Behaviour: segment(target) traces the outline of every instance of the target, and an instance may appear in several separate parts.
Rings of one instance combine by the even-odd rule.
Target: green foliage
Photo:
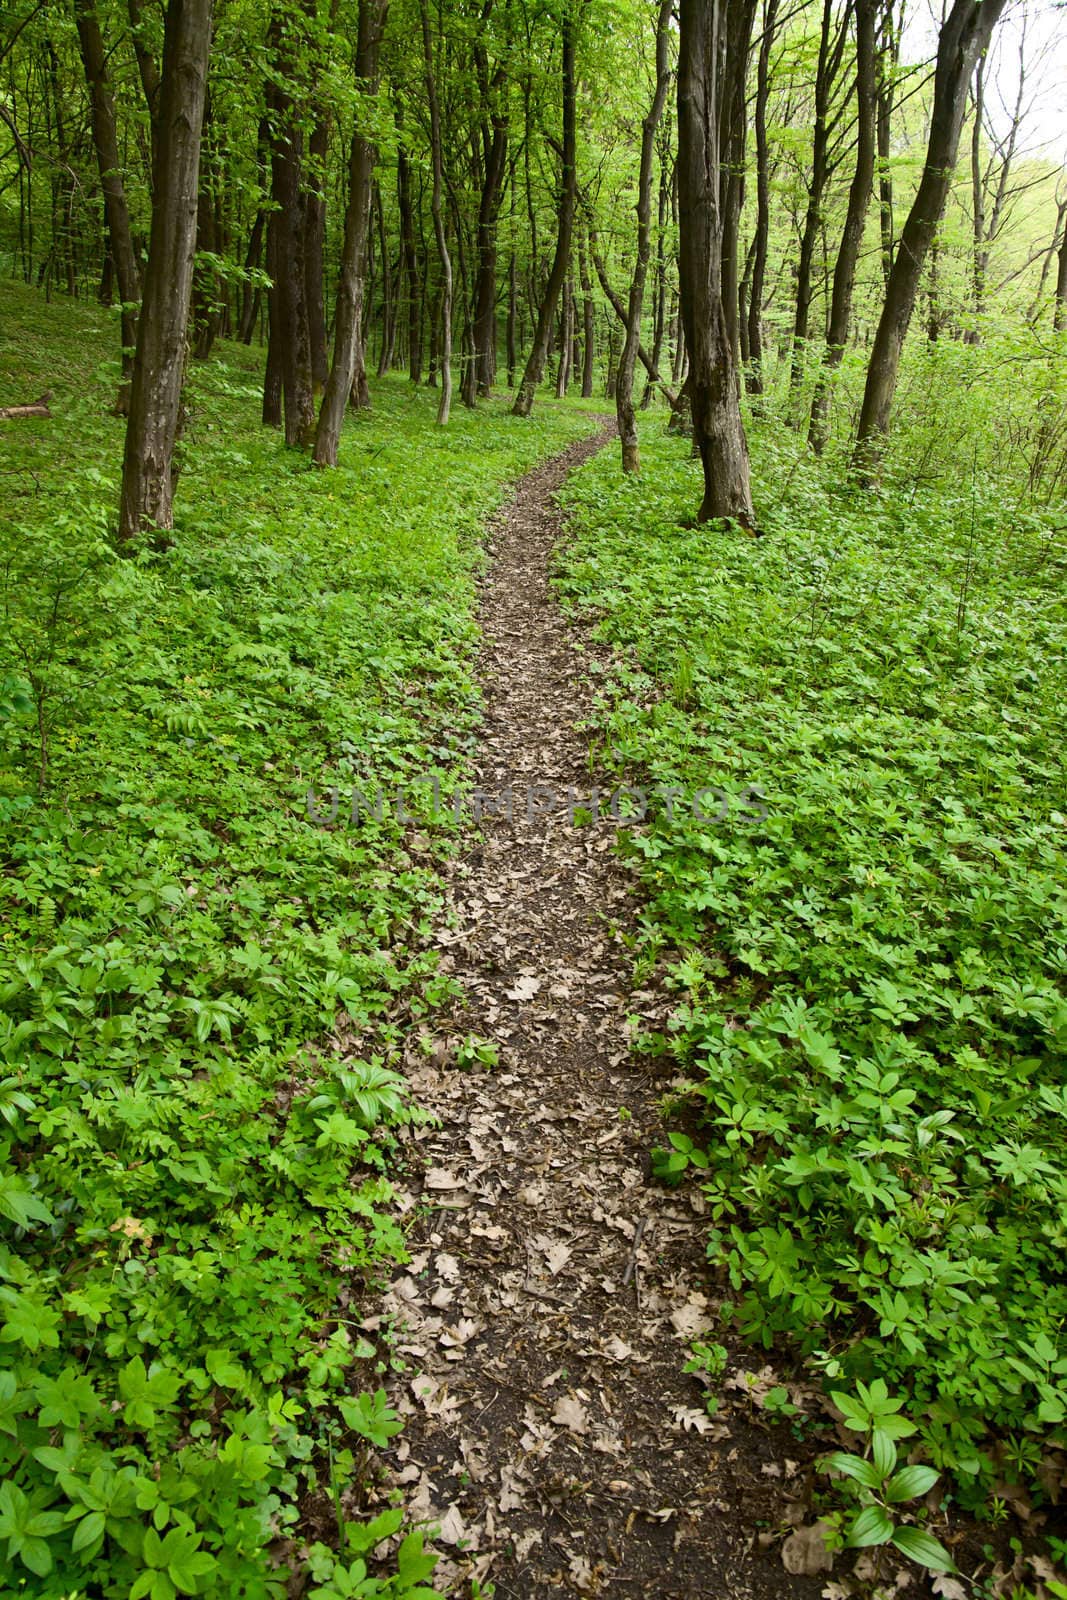
[[[505,479],[589,425],[557,411],[527,427],[494,413],[449,431],[434,430],[429,398],[385,385],[374,417],[348,432],[337,474],[310,473],[258,426],[256,352],[232,351],[197,376],[176,543],[166,554],[116,562],[104,539],[115,502],[122,424],[107,413],[117,373],[99,358],[102,318],[82,308],[54,315],[59,337],[41,338],[41,300],[16,290],[5,303],[22,321],[2,358],[20,385],[54,372],[56,422],[4,435],[22,468],[1,480],[0,573],[9,626],[0,632],[0,1350],[0,1561],[11,1593],[172,1599],[175,1594],[281,1596],[300,1559],[299,1507],[365,1472],[366,1446],[384,1446],[400,1426],[374,1381],[376,1351],[357,1334],[360,1292],[405,1251],[387,1184],[395,1129],[414,1117],[399,1071],[397,1008],[424,1015],[442,989],[426,947],[439,892],[428,855],[393,817],[318,828],[306,814],[308,782],[401,786],[436,770],[446,791],[460,776],[477,710],[471,671],[474,534]],[[370,1549],[349,1523],[342,1559],[316,1558],[321,1594],[422,1595],[432,1562],[413,1535],[380,1579],[363,1571]],[[452,848],[443,826],[430,848]],[[45,706],[45,770],[38,713]]]
[[[866,1449],[863,1455],[837,1451],[824,1458],[822,1469],[841,1478],[840,1488],[852,1498],[856,1507],[848,1514],[835,1513],[828,1519],[843,1547],[857,1549],[890,1544],[921,1567],[948,1573],[956,1569],[949,1552],[925,1528],[897,1523],[898,1506],[926,1496],[939,1480],[938,1470],[921,1463],[899,1466],[896,1441],[916,1433],[916,1427],[900,1414],[904,1401],[890,1396],[883,1381],[877,1378],[868,1386],[857,1383],[858,1398],[837,1391],[831,1396],[844,1415],[845,1426],[865,1435]]]
[[[908,1401],[931,1459],[976,1504],[997,1475],[990,1445],[999,1436],[1009,1471],[1032,1479],[1046,1440],[1061,1438],[1067,1404],[1064,1055],[1067,1048],[1067,821],[1063,807],[1064,559],[1061,542],[1037,514],[1005,516],[998,494],[967,473],[951,490],[865,495],[812,463],[794,437],[765,424],[753,441],[756,495],[767,538],[679,526],[694,500],[694,472],[680,445],[647,432],[642,480],[619,486],[607,458],[588,464],[568,492],[576,524],[559,573],[563,593],[596,617],[623,664],[599,703],[597,729],[616,772],[693,792],[710,783],[739,798],[751,783],[765,791],[767,816],[733,806],[722,823],[698,822],[684,806],[620,837],[644,885],[638,960],[665,963],[678,1000],[669,1030],[640,1044],[675,1056],[685,1080],[686,1123],[653,1158],[661,1178],[701,1182],[710,1212],[709,1256],[734,1293],[737,1326],[768,1346],[783,1334],[838,1375],[868,1381],[877,1373]]]

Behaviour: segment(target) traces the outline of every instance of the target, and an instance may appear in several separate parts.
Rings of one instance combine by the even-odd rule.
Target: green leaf
[[[894,1533],[894,1525],[882,1506],[870,1506],[863,1509],[856,1517],[850,1528],[845,1542],[846,1548],[863,1548],[885,1544],[890,1541]]]
[[[396,1412],[388,1406],[384,1388],[380,1388],[372,1395],[364,1393],[354,1398],[340,1400],[339,1408],[347,1425],[379,1448],[384,1448],[390,1438],[401,1431],[403,1425]]]
[[[897,1461],[897,1450],[892,1438],[881,1426],[876,1426],[872,1438],[872,1457],[880,1480],[884,1480],[892,1473]]]
[[[824,1470],[833,1471],[848,1477],[873,1490],[878,1489],[882,1481],[881,1476],[873,1463],[855,1455],[842,1452],[835,1452],[826,1458],[822,1464]]]
[[[938,1482],[940,1475],[936,1469],[927,1465],[918,1464],[904,1467],[892,1477],[885,1491],[885,1498],[891,1503],[899,1503],[918,1498],[926,1494]]]
[[[900,1527],[893,1532],[891,1543],[905,1555],[922,1566],[934,1571],[951,1572],[956,1570],[954,1562],[945,1547],[926,1530],[913,1527]]]
[[[93,1546],[103,1537],[106,1521],[104,1514],[99,1511],[91,1511],[78,1522],[72,1541],[73,1552],[79,1552]]]

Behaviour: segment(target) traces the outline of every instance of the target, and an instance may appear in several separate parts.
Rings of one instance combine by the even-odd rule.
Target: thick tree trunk
[[[136,338],[137,310],[141,296],[140,274],[133,245],[118,139],[114,101],[106,65],[106,54],[94,0],[77,0],[75,15],[80,50],[89,91],[93,139],[103,194],[109,243],[109,255],[117,279],[121,304],[122,372],[128,378],[131,369]]]
[[[855,12],[857,61],[856,72],[857,139],[856,163],[849,192],[845,221],[834,272],[824,363],[813,395],[809,428],[809,442],[817,454],[823,452],[827,439],[833,373],[841,363],[848,338],[855,276],[873,184],[876,150],[875,11],[878,0],[856,0]]]
[[[441,391],[436,421],[440,426],[449,421],[452,390],[452,319],[453,281],[452,264],[447,242],[443,211],[443,194],[444,184],[441,127],[428,8],[428,0],[420,0],[420,10],[425,68],[425,84],[430,114],[432,177],[431,211],[442,277],[440,304],[439,360],[441,379]]]
[[[761,394],[764,388],[762,322],[769,235],[770,207],[770,179],[767,122],[770,75],[770,59],[777,23],[778,0],[764,0],[761,36],[757,68],[756,96],[753,114],[756,156],[756,216],[750,285],[747,309],[748,366],[746,376],[747,388],[751,394]]]
[[[577,193],[576,152],[576,100],[574,0],[565,0],[561,21],[562,64],[562,168],[555,255],[539,309],[532,347],[512,410],[515,416],[530,416],[537,387],[542,378],[547,360],[552,329],[569,264]]]
[[[167,533],[173,526],[173,453],[179,427],[195,244],[200,144],[211,34],[212,0],[168,0],[157,121],[158,132],[150,243],[131,385],[129,414],[126,432],[118,535],[124,541],[149,528]]]
[[[640,467],[638,438],[633,398],[633,383],[638,354],[645,287],[650,253],[653,168],[656,137],[670,82],[669,36],[674,0],[660,0],[655,39],[656,80],[652,103],[642,125],[637,210],[636,258],[630,289],[625,336],[616,383],[616,408],[623,473],[636,473]]]
[[[361,129],[361,120],[357,113],[349,153],[349,188],[335,311],[333,359],[323,395],[312,457],[317,466],[336,466],[339,441],[346,408],[353,385],[363,364],[361,349],[365,254],[370,222],[371,181],[377,152],[374,144]],[[380,47],[389,0],[360,0],[355,71],[361,86],[373,94],[377,88]]]
[[[725,125],[736,102],[738,81],[744,82],[754,0],[726,0],[712,7],[703,0],[681,0],[678,72],[678,126],[679,263],[682,318],[690,364],[689,380],[695,444],[703,466],[704,494],[696,519],[732,518],[751,530],[755,524],[750,488],[747,446],[740,411],[738,369],[723,297],[722,257],[728,188],[723,159],[730,144],[730,131]]]
[[[992,32],[1007,0],[956,0],[940,32],[926,163],[915,199],[901,235],[871,354],[859,424],[855,456],[857,466],[866,471],[877,461],[888,427],[903,345],[914,307],[923,268],[952,183],[970,81],[977,62],[988,47]]]

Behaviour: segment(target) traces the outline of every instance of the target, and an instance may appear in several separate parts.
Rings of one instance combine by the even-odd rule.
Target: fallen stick
[[[49,408],[49,403],[52,398],[52,392],[48,391],[35,401],[16,405],[0,407],[0,421],[37,417],[50,418],[52,414]]]

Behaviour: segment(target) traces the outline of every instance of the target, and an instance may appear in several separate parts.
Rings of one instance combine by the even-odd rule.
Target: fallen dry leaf
[[[823,1571],[832,1571],[833,1558],[826,1546],[823,1535],[824,1530],[829,1531],[826,1524],[821,1521],[798,1529],[785,1540],[782,1547],[782,1562],[787,1572],[800,1576],[813,1576]]]

